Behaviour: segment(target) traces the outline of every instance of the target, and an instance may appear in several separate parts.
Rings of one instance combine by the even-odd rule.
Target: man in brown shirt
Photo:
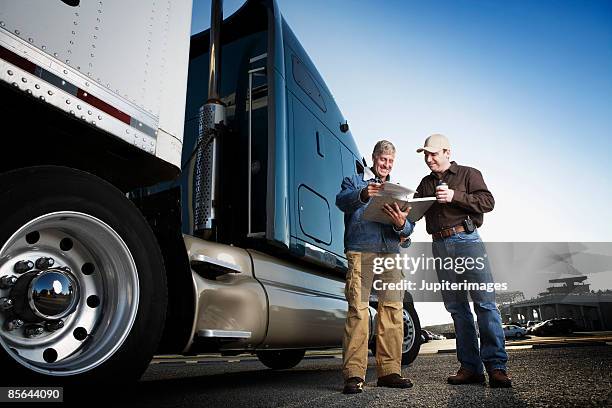
[[[505,342],[500,313],[496,306],[494,291],[478,289],[481,284],[493,284],[493,279],[485,249],[477,230],[483,223],[483,213],[491,211],[494,206],[494,199],[478,170],[467,166],[461,166],[450,160],[451,151],[448,139],[439,133],[426,138],[424,147],[416,151],[424,153],[425,161],[432,173],[423,178],[414,197],[437,197],[436,201],[425,214],[427,232],[433,236],[432,248],[434,257],[445,261],[436,263],[436,270],[440,284],[452,284],[455,289],[441,290],[445,307],[451,314],[455,328],[457,357],[461,365],[456,375],[449,376],[447,380],[450,384],[485,383],[483,364],[489,375],[490,387],[511,387],[511,379],[507,376]],[[468,292],[473,302],[479,327],[480,339],[479,343],[468,298]],[[460,267],[471,257],[473,268]],[[448,258],[453,261],[454,268],[446,267]]]
[[[483,225],[483,213],[492,211],[494,206],[494,199],[487,187],[479,170],[470,167],[458,165],[455,161],[449,161],[450,149],[445,152],[426,153],[426,161],[429,167],[445,171],[437,172],[435,171],[423,178],[414,197],[431,197],[436,196],[436,188],[439,182],[446,182],[448,189],[439,192],[438,202],[434,203],[425,214],[427,233],[432,234],[454,227],[461,226],[463,221],[469,216],[477,228]],[[418,149],[422,152],[426,149]]]

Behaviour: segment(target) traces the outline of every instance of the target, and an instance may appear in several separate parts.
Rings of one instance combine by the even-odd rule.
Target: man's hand
[[[365,202],[369,201],[369,198],[375,195],[380,191],[383,189],[383,185],[378,183],[369,183],[368,186],[361,191],[361,199],[364,203]]]
[[[393,203],[393,205],[385,204],[383,210],[390,218],[392,222],[396,229],[402,229],[405,225],[406,220],[408,213],[409,215],[410,207],[406,211],[402,211],[399,207],[397,203]]]
[[[437,203],[449,203],[452,201],[454,194],[454,190],[450,189],[437,189],[436,192]]]

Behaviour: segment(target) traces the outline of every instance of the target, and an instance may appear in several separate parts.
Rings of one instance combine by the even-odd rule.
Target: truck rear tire
[[[132,202],[119,190],[107,182],[88,173],[64,167],[41,166],[16,170],[0,175],[0,210],[3,215],[0,219],[0,277],[5,277],[0,289],[0,298],[12,299],[0,313],[0,376],[3,384],[94,382],[120,382],[138,379],[147,367],[156,349],[163,330],[167,303],[166,277],[161,251],[147,222]]]
[[[256,353],[261,363],[272,369],[287,369],[297,366],[303,358],[305,354],[305,350],[296,350],[291,349],[287,350],[273,350],[259,351]]]

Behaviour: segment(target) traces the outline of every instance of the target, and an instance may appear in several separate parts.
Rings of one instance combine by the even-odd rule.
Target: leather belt
[[[431,234],[433,239],[435,240],[447,238],[461,232],[465,231],[464,227],[461,225],[459,225],[454,227],[442,230],[438,232]]]

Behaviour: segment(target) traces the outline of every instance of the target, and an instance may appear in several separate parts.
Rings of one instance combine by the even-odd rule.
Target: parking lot
[[[411,366],[404,369],[403,374],[411,378],[416,386],[408,390],[381,389],[375,386],[376,382],[373,357],[371,357],[364,394],[342,395],[341,354],[337,351],[311,353],[296,367],[289,370],[275,371],[267,369],[252,356],[225,357],[209,356],[196,356],[187,359],[168,356],[157,358],[136,385],[108,393],[99,393],[99,398],[115,405],[157,407],[311,407],[493,407],[546,407],[550,406],[591,407],[612,406],[612,346],[601,336],[588,342],[582,341],[570,342],[568,338],[548,339],[548,343],[509,345],[509,369],[515,385],[510,389],[496,389],[475,385],[451,386],[446,383],[446,376],[457,370],[457,361],[449,340],[434,341],[423,346],[421,354]],[[82,400],[82,390],[65,389],[65,401],[70,402]],[[439,350],[427,349],[437,342]]]

